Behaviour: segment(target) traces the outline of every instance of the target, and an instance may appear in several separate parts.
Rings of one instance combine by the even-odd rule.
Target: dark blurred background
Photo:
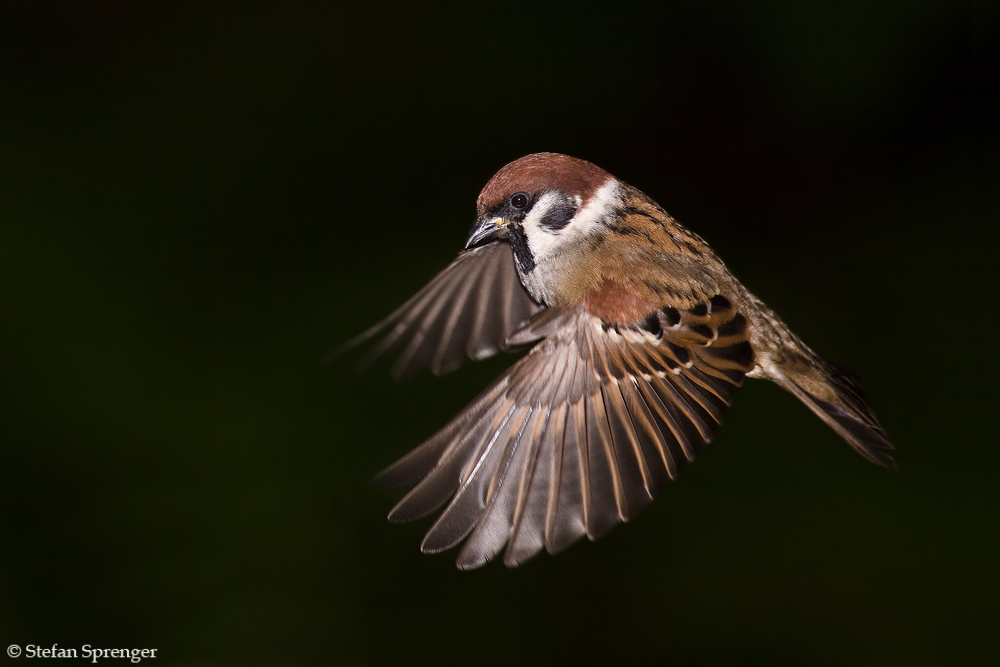
[[[996,2],[849,0],[836,3],[520,3],[418,6],[410,3],[5,3],[0,14],[0,645],[154,647],[167,664],[654,663],[683,665],[980,664],[997,659],[1000,449],[995,428],[997,355],[996,251],[1000,221],[1000,13]],[[813,346],[857,372],[898,450],[898,473],[867,464],[793,398],[769,383],[746,382],[713,445],[632,524],[552,558],[544,554],[522,568],[457,572],[451,555],[422,556],[417,548],[429,521],[399,526],[384,519],[400,493],[373,488],[370,476],[429,436],[510,362],[510,356],[397,384],[380,368],[360,375],[351,358],[322,363],[327,352],[391,311],[455,256],[473,219],[475,195],[496,169],[518,156],[544,149],[587,158],[648,193],[715,247],[733,271]]]

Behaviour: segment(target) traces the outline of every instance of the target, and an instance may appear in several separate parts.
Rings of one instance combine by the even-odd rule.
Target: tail
[[[862,456],[873,463],[892,469],[896,469],[896,464],[890,453],[894,449],[870,407],[856,379],[847,371],[809,351],[801,358],[772,369],[768,377],[797,397],[844,439]]]

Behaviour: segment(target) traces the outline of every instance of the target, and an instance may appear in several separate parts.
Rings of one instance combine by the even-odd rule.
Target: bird
[[[391,371],[399,378],[424,367],[439,375],[457,369],[466,359],[480,360],[503,351],[528,351],[435,435],[375,477],[384,486],[414,485],[390,512],[390,521],[412,521],[444,508],[420,544],[424,553],[442,552],[461,544],[455,564],[462,569],[474,569],[501,556],[508,567],[518,566],[543,550],[555,555],[585,536],[594,541],[619,523],[631,520],[709,442],[732,398],[746,377],[770,380],[794,395],[868,461],[893,469],[892,446],[853,375],[812,351],[770,308],[748,291],[700,237],[682,226],[650,197],[588,161],[557,153],[535,153],[502,166],[479,193],[475,221],[459,256],[400,308],[344,346],[353,347],[381,336],[362,359],[364,364],[388,355],[399,355]]]

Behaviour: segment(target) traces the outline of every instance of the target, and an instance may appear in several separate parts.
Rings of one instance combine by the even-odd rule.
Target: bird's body
[[[385,483],[418,483],[389,516],[395,520],[418,519],[451,500],[424,540],[424,551],[441,551],[466,540],[457,563],[464,568],[480,566],[506,546],[505,563],[516,566],[545,547],[554,554],[585,534],[593,540],[618,522],[630,519],[709,439],[743,376],[772,380],[798,397],[868,460],[892,467],[891,446],[854,381],[810,350],[772,311],[742,286],[701,238],[679,225],[655,201],[592,164],[563,155],[544,153],[523,157],[500,170],[484,188],[477,202],[478,216],[465,251],[413,299],[358,340],[389,330],[371,356],[400,351],[397,374],[424,365],[439,373],[455,369],[466,356],[477,360],[503,349],[532,345],[531,350],[436,436],[380,474]]]

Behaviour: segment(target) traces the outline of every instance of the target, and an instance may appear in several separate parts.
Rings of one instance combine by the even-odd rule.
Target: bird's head
[[[539,265],[580,245],[583,240],[605,229],[604,221],[614,214],[621,201],[619,183],[612,175],[587,161],[555,153],[538,153],[523,157],[506,165],[492,177],[480,193],[477,203],[477,221],[470,232],[466,248],[471,248],[499,239],[507,239],[514,248],[518,269],[522,276],[529,274]]]

